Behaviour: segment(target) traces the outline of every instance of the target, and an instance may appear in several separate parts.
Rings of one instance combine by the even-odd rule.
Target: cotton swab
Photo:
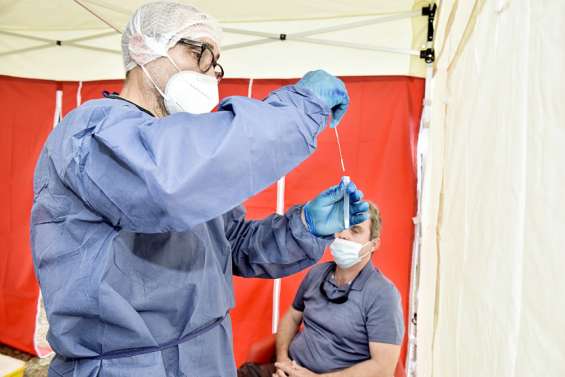
[[[350,177],[346,175],[342,175],[342,180],[344,184],[344,208],[343,206],[344,214],[343,212],[344,218],[344,225],[345,229],[348,229],[350,225],[349,210],[349,196],[347,192],[347,187],[350,182]],[[336,126],[334,129],[339,152],[342,172],[345,174],[346,170],[345,169],[344,161],[337,128]]]

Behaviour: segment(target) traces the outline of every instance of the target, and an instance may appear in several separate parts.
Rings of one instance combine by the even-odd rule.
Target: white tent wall
[[[434,83],[430,144],[424,184],[418,328],[417,377],[560,377],[565,376],[565,303],[565,283],[563,246],[565,242],[565,201],[562,197],[565,175],[565,107],[561,98],[565,88],[563,69],[565,65],[565,5],[563,1],[508,0],[464,1],[445,0],[440,4],[436,48],[437,63]]]

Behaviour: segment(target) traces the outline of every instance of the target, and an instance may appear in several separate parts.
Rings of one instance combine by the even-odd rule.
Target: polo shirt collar
[[[370,276],[374,273],[376,273],[376,268],[373,266],[372,261],[369,261],[359,273],[358,277],[352,282],[352,286],[351,289],[361,291],[365,285]]]
[[[361,291],[364,287],[367,281],[372,274],[378,272],[370,260],[363,268],[359,273],[353,280],[352,285],[350,289],[353,290]],[[333,269],[335,273],[336,266],[335,262],[331,262],[328,267],[328,269]],[[339,288],[335,282],[335,280],[329,277],[328,281],[333,285],[338,288]],[[342,290],[344,287],[341,287]]]

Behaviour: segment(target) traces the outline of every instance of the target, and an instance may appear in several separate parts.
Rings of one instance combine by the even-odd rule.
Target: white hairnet
[[[146,4],[137,9],[129,21],[127,26],[122,35],[122,51],[126,72],[132,69],[137,65],[144,65],[158,58],[166,55],[168,50],[172,47],[182,38],[192,39],[209,38],[219,46],[221,39],[222,31],[217,21],[212,17],[189,5],[172,2],[157,2]]]

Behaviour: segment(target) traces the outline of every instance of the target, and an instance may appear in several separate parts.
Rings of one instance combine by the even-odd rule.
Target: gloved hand
[[[328,236],[340,232],[344,230],[344,189],[345,185],[342,179],[339,185],[333,186],[319,194],[317,197],[307,203],[303,208],[304,221],[309,231],[316,236]],[[363,193],[357,189],[354,183],[350,181],[345,190],[350,199],[350,226],[358,224],[368,219],[368,214],[369,206],[367,202],[362,201]]]
[[[310,90],[319,98],[324,101],[331,110],[332,118],[330,125],[331,128],[335,128],[345,114],[349,104],[349,97],[343,81],[328,73],[322,70],[309,71],[296,85]]]

